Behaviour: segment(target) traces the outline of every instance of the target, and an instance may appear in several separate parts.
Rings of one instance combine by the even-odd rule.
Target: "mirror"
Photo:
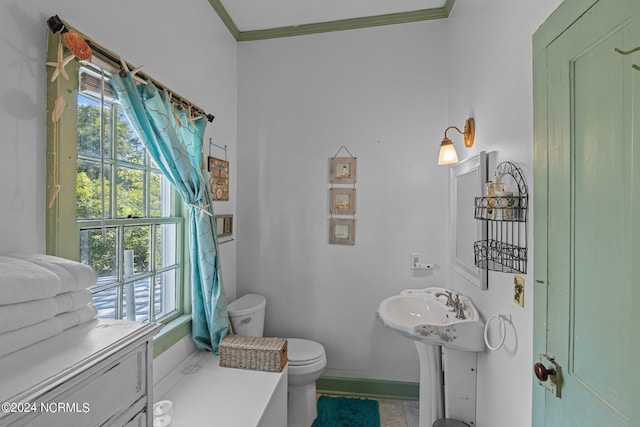
[[[488,272],[475,266],[474,257],[474,241],[487,239],[487,222],[474,219],[474,198],[482,195],[484,183],[488,180],[487,169],[487,153],[483,151],[477,155],[462,161],[450,167],[450,210],[451,266],[453,270],[481,289],[487,290]]]

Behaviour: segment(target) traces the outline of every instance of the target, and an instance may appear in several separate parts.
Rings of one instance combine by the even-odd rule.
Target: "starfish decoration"
[[[213,216],[208,210],[209,204],[204,205],[202,204],[197,205],[193,204],[189,204],[187,205],[197,210],[197,214],[203,213],[213,217]]]
[[[134,81],[140,84],[147,84],[147,81],[138,76],[136,76],[136,73],[140,71],[140,70],[143,66],[138,67],[132,70],[129,70],[127,63],[121,57],[120,59],[121,65],[124,71],[129,72],[131,76]]]
[[[49,66],[55,67],[51,80],[52,82],[61,75],[63,77],[68,81],[69,77],[64,67],[76,56],[71,55],[66,58],[64,58],[62,43],[59,41],[58,48],[57,62],[47,62],[46,64]]]
[[[198,120],[202,119],[204,117],[203,115],[199,115],[193,116],[192,113],[192,108],[193,107],[189,106],[188,113],[188,122],[189,124],[193,124]]]

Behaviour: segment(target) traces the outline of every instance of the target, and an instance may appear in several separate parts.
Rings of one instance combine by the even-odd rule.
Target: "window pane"
[[[144,172],[142,171],[128,168],[118,167],[117,172],[117,206],[116,215],[119,218],[134,217],[142,217],[144,214]]]
[[[102,217],[102,182],[100,172],[100,163],[93,161],[81,160],[79,159],[77,163],[76,190],[76,217],[83,219],[96,219]],[[105,218],[110,218],[111,194],[110,184],[111,170],[111,165],[104,165]]]
[[[158,319],[176,310],[176,276],[179,270],[171,270],[159,274],[156,280],[154,300],[154,306],[155,318]]]
[[[124,231],[125,273],[126,273],[128,269],[127,265],[128,259],[132,259],[132,273],[137,274],[150,271],[150,233],[151,227],[147,225],[143,226],[130,226],[124,227]]]
[[[135,321],[145,321],[149,320],[149,294],[151,277],[139,279],[134,282],[126,283],[124,286],[123,319]]]
[[[116,145],[117,159],[120,160],[140,164],[144,164],[145,156],[145,149],[142,142],[138,137],[128,120],[122,109],[118,107],[117,111],[116,124]]]
[[[77,131],[78,155],[100,158],[100,102],[78,93]],[[111,158],[110,135],[109,116],[110,118],[110,105],[105,103],[103,114],[105,149],[105,158]]]
[[[93,295],[93,302],[98,312],[97,317],[107,319],[116,319],[116,310],[117,288],[113,287],[102,291],[96,292]]]
[[[116,261],[117,234],[115,228],[106,228],[104,235],[104,240],[101,229],[84,229],[80,231],[80,258],[81,262],[92,266],[98,274],[99,282],[104,281],[115,281],[117,276]]]
[[[149,217],[159,217],[163,216],[163,195],[168,193],[163,191],[163,180],[164,176],[156,173],[150,173],[150,180],[149,209]]]
[[[176,264],[177,260],[177,235],[176,231],[177,229],[176,224],[161,224],[156,227],[156,269],[160,269],[166,267]]]

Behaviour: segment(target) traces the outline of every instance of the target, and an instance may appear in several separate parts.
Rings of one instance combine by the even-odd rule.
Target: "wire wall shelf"
[[[526,273],[527,255],[527,248],[517,246],[497,240],[488,240],[484,241],[478,241],[474,243],[475,260],[476,266],[482,269],[508,273]]]
[[[528,197],[527,186],[521,171],[516,165],[510,162],[503,162],[498,165],[495,175],[512,180],[511,185],[517,187],[517,193],[506,195],[495,195],[476,197],[474,205],[475,210],[474,215],[475,219],[487,221],[487,239],[474,242],[474,249],[475,265],[482,269],[508,273],[526,273],[527,265],[527,237]]]
[[[528,201],[528,197],[514,196],[495,196],[493,197],[475,197],[475,219],[486,220],[527,222]]]

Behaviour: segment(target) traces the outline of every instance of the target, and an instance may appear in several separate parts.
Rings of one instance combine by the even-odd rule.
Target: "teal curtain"
[[[192,337],[198,348],[208,350],[218,354],[220,341],[231,331],[222,281],[219,254],[210,195],[208,173],[202,169],[202,148],[206,119],[190,120],[185,110],[171,104],[168,93],[159,90],[152,84],[136,84],[129,73],[123,71],[118,75],[113,76],[110,81],[127,116],[151,156],[189,207],[189,225],[192,313]]]

